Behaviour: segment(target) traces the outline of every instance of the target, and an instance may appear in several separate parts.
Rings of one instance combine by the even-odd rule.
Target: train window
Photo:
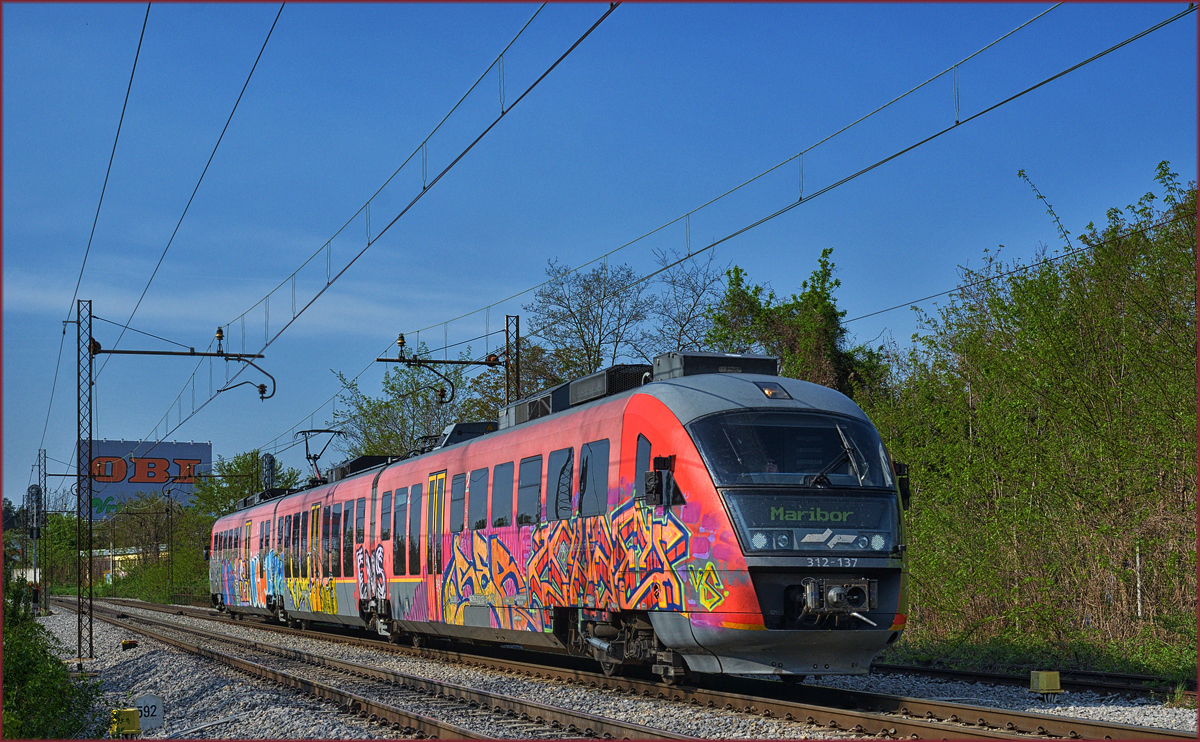
[[[411,487],[410,494],[409,539],[409,575],[420,575],[420,531],[422,507],[422,484],[416,484]]]
[[[547,507],[555,520],[561,520],[570,517],[571,511],[573,468],[573,448],[568,448],[550,452],[548,460],[547,482],[548,496],[553,494],[553,506],[548,500]]]
[[[406,547],[405,536],[407,500],[407,487],[395,490],[394,511],[393,546],[393,575],[404,575],[406,571],[405,558],[405,551]]]
[[[513,495],[514,465],[512,461],[495,466],[493,473],[491,504],[492,527],[503,527],[511,525],[513,510]]]
[[[450,502],[450,533],[462,532],[464,520],[464,506],[466,483],[466,474],[457,474],[452,478]]]
[[[365,526],[366,504],[365,498],[358,498],[356,505],[356,521],[355,544],[363,544],[365,539]]]
[[[309,517],[308,511],[304,511],[302,517],[300,536],[300,548],[298,556],[298,561],[300,569],[300,578],[308,578],[308,555],[309,543],[308,539]]]
[[[284,534],[284,519],[282,515],[278,519],[278,523],[275,544],[275,549],[281,552],[283,548]]]
[[[330,540],[331,510],[330,506],[326,505],[323,511],[323,515],[321,533],[321,561],[323,565],[323,575],[330,575]]]
[[[354,576],[354,500],[347,500],[343,512],[343,576],[348,577]]]
[[[605,439],[581,445],[579,486],[580,492],[580,514],[585,517],[604,514],[607,506],[607,490],[609,459],[609,439]]]
[[[521,460],[519,471],[517,511],[516,524],[521,525],[536,523],[541,519],[541,497],[542,459],[540,455]]]
[[[651,442],[643,435],[639,434],[637,439],[636,460],[634,476],[634,497],[640,496],[644,483],[644,473],[650,470],[652,462],[651,455]]]
[[[341,532],[342,506],[340,502],[332,506],[330,537],[330,574],[335,577],[341,575]]]
[[[468,493],[468,506],[467,521],[472,529],[487,528],[488,485],[489,471],[486,467],[471,472],[470,479],[470,485]]]
[[[392,504],[392,491],[386,491],[383,496],[382,501],[382,509],[380,525],[380,541],[387,541],[390,537],[390,523]]]

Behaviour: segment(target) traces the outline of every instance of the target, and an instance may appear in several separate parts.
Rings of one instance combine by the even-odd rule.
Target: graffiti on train
[[[303,557],[305,563],[293,565],[292,576],[286,579],[287,590],[292,602],[291,610],[301,612],[324,613],[334,614],[338,611],[337,593],[333,576],[325,574],[325,564],[318,549],[313,549]]]
[[[670,508],[659,514],[627,496],[608,518],[598,517],[585,519],[577,516],[543,525],[534,532],[529,571],[532,591],[541,605],[583,605],[611,610],[632,609],[684,610],[685,585],[679,574],[689,554],[689,531]]]
[[[469,608],[473,607],[486,608],[490,616],[490,626],[497,628],[531,631],[542,631],[540,603],[531,598],[520,565],[499,534],[486,535],[479,530],[455,535],[453,540],[452,557],[443,574],[442,583],[442,605],[443,621],[464,626]]]
[[[387,598],[387,578],[384,568],[385,547],[380,543],[371,548],[367,546],[358,546],[355,554],[358,593],[360,600],[369,600],[373,598],[381,602]]]

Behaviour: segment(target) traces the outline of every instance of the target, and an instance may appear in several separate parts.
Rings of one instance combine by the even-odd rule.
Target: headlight
[[[790,548],[790,538],[789,534],[785,532],[776,535],[774,539],[774,547],[781,550]]]
[[[856,539],[854,543],[856,547],[862,549],[866,549],[868,545],[868,540],[866,536],[861,536]]]
[[[871,545],[872,549],[878,551],[883,550],[886,542],[884,536],[880,534],[876,534],[871,537]]]
[[[752,533],[751,542],[752,547],[756,549],[762,549],[766,547],[768,543],[768,539],[765,533],[757,531]]]

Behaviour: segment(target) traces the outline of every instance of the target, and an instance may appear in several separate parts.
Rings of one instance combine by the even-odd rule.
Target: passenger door
[[[427,592],[429,598],[428,615],[432,621],[442,621],[442,590],[444,507],[446,471],[430,474],[428,481],[426,531],[427,548],[426,553],[426,570]]]

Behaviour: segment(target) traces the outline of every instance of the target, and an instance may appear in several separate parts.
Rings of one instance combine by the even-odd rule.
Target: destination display
[[[897,505],[895,496],[793,494],[765,492],[725,492],[724,496],[736,526],[752,550],[812,550],[848,549],[874,551],[889,551],[894,544],[897,527]]]

